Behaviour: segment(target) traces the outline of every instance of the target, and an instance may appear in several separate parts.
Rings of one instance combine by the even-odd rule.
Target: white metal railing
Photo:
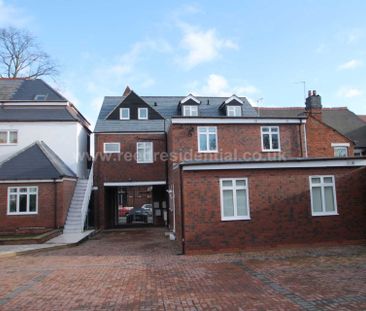
[[[83,202],[82,201],[81,216],[82,224],[81,231],[83,231],[86,218],[92,190],[93,182],[93,163],[92,165],[89,174],[87,185],[84,195]]]

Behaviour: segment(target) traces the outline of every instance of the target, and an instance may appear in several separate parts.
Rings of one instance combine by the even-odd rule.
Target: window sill
[[[18,143],[0,143],[0,146],[14,146],[18,145]]]
[[[218,153],[218,150],[212,150],[214,151],[209,150],[211,151],[198,151],[198,153]]]
[[[155,162],[135,162],[138,164],[152,164]]]
[[[315,213],[317,214],[312,213],[313,218],[314,217],[318,217],[321,216],[319,217],[328,216],[338,216],[340,215],[336,212],[331,212],[333,213]]]
[[[222,222],[235,221],[251,220],[251,218],[249,217],[237,217],[233,218],[222,218],[221,220]]]
[[[262,150],[262,152],[269,153],[279,153],[282,151],[279,149],[275,150]]]
[[[39,213],[37,212],[33,212],[17,213],[9,213],[8,211],[7,216],[25,216],[36,215]]]

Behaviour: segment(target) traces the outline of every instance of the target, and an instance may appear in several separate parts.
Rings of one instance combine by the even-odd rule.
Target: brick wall
[[[39,228],[39,231],[61,227],[63,227],[70,201],[74,191],[75,182],[71,181],[65,181],[58,183],[44,183],[0,184],[0,232],[15,232],[19,230],[23,232],[31,232],[36,229],[26,229],[29,228]],[[8,187],[20,187],[23,186],[38,186],[38,213],[35,215],[7,215],[8,201]],[[57,207],[57,216],[56,213],[56,205]]]
[[[121,133],[119,134],[95,134],[95,150],[94,175],[94,184],[98,186],[95,197],[95,203],[96,226],[102,228],[108,227],[110,222],[110,215],[106,209],[105,202],[106,202],[104,184],[106,182],[153,181],[165,181],[167,177],[166,170],[166,159],[159,156],[166,151],[166,133],[159,133],[151,134],[147,133],[125,134]],[[153,163],[143,164],[137,163],[135,158],[132,157],[136,154],[136,142],[153,142],[153,151],[156,156]],[[121,154],[103,154],[103,144],[106,142],[119,142],[121,147]],[[124,158],[125,154],[129,154],[133,156]]]
[[[350,143],[350,148],[348,148],[348,155],[351,156],[353,155],[354,147],[354,143],[342,135],[332,128],[328,126],[319,120],[321,115],[312,115],[307,119],[306,128],[307,137],[308,155],[310,157],[334,157],[334,150],[331,144],[334,143]]]
[[[366,176],[365,168],[354,169],[347,168],[317,169],[257,170],[183,172],[184,228],[185,248],[187,253],[206,251],[231,250],[252,247],[299,243],[353,240],[365,239],[365,196]],[[251,220],[233,221],[221,221],[219,178],[248,177]],[[335,175],[339,216],[331,216],[315,217],[311,215],[309,180],[309,175]]]
[[[262,152],[261,137],[261,125],[242,124],[231,124],[211,125],[217,127],[218,147],[219,153],[198,153],[197,125],[173,124],[169,131],[169,151],[176,152],[177,158],[173,162],[181,162],[182,160],[203,159],[215,159],[219,158],[228,159],[242,159],[254,157],[258,158],[279,157],[299,157],[303,156],[303,132],[300,125],[296,124],[290,125],[279,125],[280,131],[281,152],[272,153],[266,152]]]

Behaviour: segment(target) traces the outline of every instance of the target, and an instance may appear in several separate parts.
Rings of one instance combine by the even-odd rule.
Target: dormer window
[[[37,94],[36,96],[35,94],[34,100],[37,101],[45,101],[47,99],[47,95],[45,94]]]
[[[184,116],[191,117],[198,116],[199,114],[199,106],[201,103],[201,101],[191,94],[190,94],[184,98],[180,101],[179,106],[181,110],[181,114]]]
[[[198,116],[198,106],[184,105],[182,106],[183,116],[191,117],[194,116]]]
[[[235,106],[227,105],[226,108],[227,112],[227,116],[232,117],[238,117],[242,116],[242,111],[241,106]]]
[[[120,119],[123,120],[129,120],[130,118],[130,109],[128,108],[120,108]]]
[[[147,120],[148,118],[148,108],[138,108],[138,119],[141,120]]]

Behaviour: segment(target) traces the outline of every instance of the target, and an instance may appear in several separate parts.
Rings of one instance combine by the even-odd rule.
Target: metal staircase
[[[68,212],[65,224],[63,233],[79,233],[84,231],[84,227],[86,218],[92,189],[93,177],[93,168],[91,168],[88,179],[79,179],[76,185],[71,203]]]

